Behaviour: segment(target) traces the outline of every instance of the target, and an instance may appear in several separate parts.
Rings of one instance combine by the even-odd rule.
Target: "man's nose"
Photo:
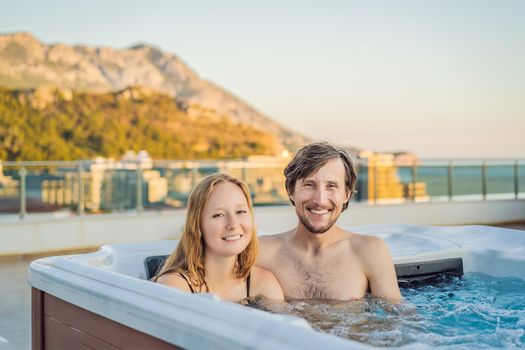
[[[322,188],[320,187],[316,189],[313,200],[315,204],[324,205],[327,199],[327,194],[325,190]]]

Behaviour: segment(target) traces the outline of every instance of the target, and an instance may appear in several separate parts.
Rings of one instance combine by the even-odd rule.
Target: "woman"
[[[205,178],[198,183],[189,197],[186,221],[182,236],[176,249],[167,259],[153,281],[193,293],[210,292],[216,294],[223,300],[238,301],[247,297],[258,296],[280,300],[284,299],[282,289],[274,275],[269,271],[254,265],[258,250],[258,242],[254,225],[252,205],[248,188],[242,181],[226,174],[214,174]]]

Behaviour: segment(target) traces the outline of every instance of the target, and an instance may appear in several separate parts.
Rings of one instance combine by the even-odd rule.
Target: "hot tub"
[[[350,349],[371,348],[371,346],[312,330],[306,321],[298,317],[274,314],[219,300],[208,294],[193,295],[147,281],[149,272],[146,263],[150,257],[162,257],[172,252],[178,241],[162,241],[147,243],[105,245],[95,253],[44,258],[32,262],[29,268],[29,282],[32,287],[32,340],[34,349],[77,348],[83,346],[100,349],[128,348],[169,349],[179,348],[194,349]],[[444,273],[459,275],[463,273],[479,272],[495,277],[514,276],[525,280],[525,234],[521,231],[481,226],[433,227],[402,225],[367,225],[347,228],[352,231],[382,237],[390,247],[400,283],[420,283]]]

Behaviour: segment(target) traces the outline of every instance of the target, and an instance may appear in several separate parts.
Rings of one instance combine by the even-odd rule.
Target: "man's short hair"
[[[284,170],[284,174],[286,178],[285,184],[288,195],[292,195],[296,184],[297,180],[303,179],[315,173],[329,161],[337,158],[341,159],[345,169],[345,181],[346,189],[351,196],[354,193],[357,177],[351,158],[345,150],[341,148],[337,148],[326,142],[319,142],[306,145],[299,149]],[[343,204],[342,211],[346,210],[348,206],[348,201]],[[294,201],[290,198],[291,203],[295,206]]]

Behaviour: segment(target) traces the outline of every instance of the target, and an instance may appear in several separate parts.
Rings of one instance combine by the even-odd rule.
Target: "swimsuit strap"
[[[194,289],[190,283],[188,279],[184,274],[180,273],[176,273],[176,275],[178,275],[183,278],[186,282],[192,294],[194,294],[196,293]],[[249,274],[246,279],[246,281],[247,297],[251,296],[250,295],[250,277],[251,275]],[[206,289],[206,293],[209,293],[209,288],[206,282],[207,281],[204,281],[204,285]]]
[[[196,293],[195,292],[187,277],[184,274],[180,273],[175,273],[178,275],[183,278],[186,282],[192,294]]]
[[[246,279],[246,286],[247,294],[246,296],[247,298],[250,297],[250,280],[251,274],[249,274]]]

